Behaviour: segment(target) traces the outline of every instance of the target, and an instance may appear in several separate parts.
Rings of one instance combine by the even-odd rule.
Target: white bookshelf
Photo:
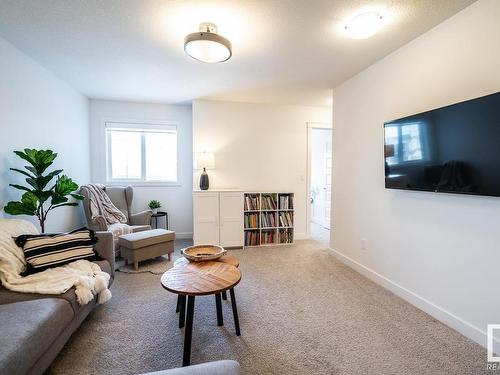
[[[270,246],[290,244],[294,243],[294,194],[286,192],[248,192],[244,194],[244,247]]]

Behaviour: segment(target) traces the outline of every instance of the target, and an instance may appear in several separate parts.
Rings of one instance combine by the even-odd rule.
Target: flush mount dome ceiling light
[[[192,33],[186,36],[184,42],[184,50],[188,55],[197,60],[208,63],[214,63],[223,62],[229,59],[232,55],[232,47],[230,41],[222,36],[217,34],[217,28],[215,24],[209,22],[200,24],[199,32]]]
[[[349,36],[356,39],[365,39],[370,37],[374,35],[382,28],[384,24],[384,20],[382,15],[375,11],[371,11],[367,12],[361,13],[352,18],[345,26],[345,31],[347,34]]]

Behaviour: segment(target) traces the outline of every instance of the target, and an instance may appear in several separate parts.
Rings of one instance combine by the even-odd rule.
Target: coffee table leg
[[[223,300],[227,300],[227,293],[228,292],[224,291],[222,293],[222,298]]]
[[[234,321],[236,333],[237,336],[240,336],[240,331],[238,315],[236,301],[235,297],[234,288],[231,288],[230,291],[231,302],[233,314]]]
[[[179,295],[179,299],[180,301],[179,305],[180,309],[179,320],[179,328],[183,328],[185,324],[185,320],[186,304],[186,296],[184,295]]]
[[[220,293],[216,293],[215,296],[216,304],[217,318],[217,322],[218,326],[222,326],[223,324],[223,317],[222,308],[221,295]]]
[[[180,302],[179,295],[177,295],[177,300],[176,309],[176,313],[179,313],[180,307]]]
[[[191,349],[192,335],[194,312],[195,296],[188,296],[187,301],[187,313],[184,344],[183,359],[183,366],[189,366],[190,364]]]

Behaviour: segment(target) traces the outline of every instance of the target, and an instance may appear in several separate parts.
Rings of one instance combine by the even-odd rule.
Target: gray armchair
[[[137,232],[151,229],[150,222],[151,222],[152,210],[147,210],[136,213],[131,213],[131,208],[133,196],[133,190],[132,186],[123,187],[115,186],[106,186],[104,189],[106,193],[114,205],[124,214],[127,219],[127,224],[133,228],[131,228],[133,232]],[[89,192],[84,186],[80,190],[80,194],[84,196],[83,205],[85,215],[89,228],[90,228],[96,231],[108,231],[108,226],[106,220],[101,216],[97,216],[92,219],[90,214],[89,201]]]

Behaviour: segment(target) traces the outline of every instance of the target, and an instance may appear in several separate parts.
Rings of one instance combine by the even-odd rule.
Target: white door
[[[243,220],[243,212],[244,202],[243,193],[235,192],[220,192],[220,246],[227,247],[239,247],[243,246],[244,237]]]
[[[219,244],[219,193],[202,192],[193,194],[193,209],[194,229],[193,241],[195,245],[202,244]]]
[[[325,228],[330,229],[331,184],[332,162],[332,133],[331,129],[321,128],[312,128],[310,133],[311,137],[311,148],[310,153],[311,157],[310,178],[310,189],[311,195],[310,199],[311,205],[311,221]]]

